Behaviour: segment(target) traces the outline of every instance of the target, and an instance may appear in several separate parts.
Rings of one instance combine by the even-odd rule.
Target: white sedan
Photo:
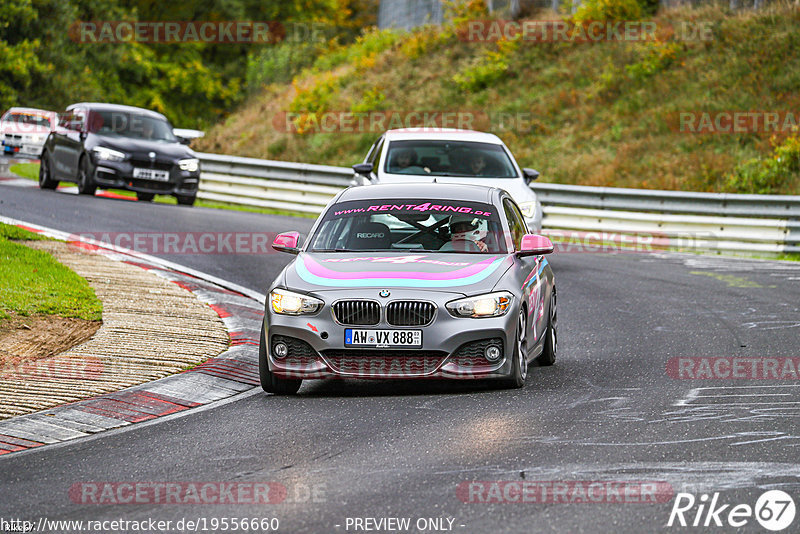
[[[54,128],[56,124],[56,113],[49,111],[31,108],[14,107],[5,112],[0,119],[0,140],[3,154],[13,156],[17,155],[35,158],[39,158],[48,135]]]
[[[492,134],[468,130],[410,128],[387,131],[373,144],[363,162],[352,167],[356,173],[352,185],[365,185],[383,183],[412,183],[417,182],[460,183],[498,187],[506,190],[518,204],[522,211],[529,230],[534,233],[540,233],[542,224],[542,206],[528,184],[539,176],[539,171],[519,167],[510,151],[498,137]]]

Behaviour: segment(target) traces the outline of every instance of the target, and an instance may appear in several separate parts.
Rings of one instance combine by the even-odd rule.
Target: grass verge
[[[84,319],[94,321],[101,320],[102,312],[102,305],[87,281],[59,262],[51,255],[46,252],[32,249],[16,241],[25,240],[41,240],[41,236],[16,227],[0,223],[0,322],[12,313],[25,316],[34,315],[54,315]]]
[[[39,163],[20,163],[9,166],[9,171],[13,173],[22,178],[34,180],[38,181],[39,167]]]

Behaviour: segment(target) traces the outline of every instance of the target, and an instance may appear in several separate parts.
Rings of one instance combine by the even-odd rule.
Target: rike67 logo
[[[710,498],[708,494],[703,494],[698,498],[689,493],[677,493],[667,526],[698,527],[728,527],[740,528],[746,525],[754,518],[764,528],[770,531],[782,531],[792,524],[795,517],[796,509],[794,501],[790,495],[780,490],[769,490],[759,496],[753,508],[748,504],[722,504],[719,499],[719,492],[715,492]]]

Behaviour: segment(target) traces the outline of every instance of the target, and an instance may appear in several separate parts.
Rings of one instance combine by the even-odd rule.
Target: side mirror
[[[190,145],[192,140],[192,139],[187,138],[180,136],[176,136],[177,139],[180,144],[185,145]]]
[[[300,237],[299,232],[295,231],[283,233],[276,236],[271,247],[275,250],[281,252],[285,252],[293,254],[299,254],[299,243]]]
[[[361,164],[356,164],[352,167],[356,174],[362,175],[368,178],[373,170],[373,164],[369,163],[359,163]]]
[[[545,236],[534,234],[525,234],[522,239],[520,249],[517,253],[518,256],[524,256],[550,254],[554,251],[554,247],[551,241]]]
[[[540,175],[539,171],[529,168],[523,168],[523,176],[525,180],[526,184],[531,184],[529,183],[537,179]]]

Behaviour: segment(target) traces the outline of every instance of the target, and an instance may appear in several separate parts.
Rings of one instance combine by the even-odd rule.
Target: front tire
[[[555,364],[558,345],[557,330],[557,296],[555,287],[554,285],[550,300],[548,325],[545,334],[545,345],[542,353],[537,359],[537,363],[541,366],[550,366]]]
[[[520,388],[524,386],[527,377],[528,365],[526,356],[527,348],[527,319],[525,309],[521,308],[519,313],[515,338],[514,349],[512,360],[512,374],[503,381],[506,388]]]
[[[269,370],[264,325],[262,325],[259,348],[259,368],[261,387],[267,393],[271,393],[277,395],[293,395],[297,393],[302,383],[302,379],[288,379],[277,376]]]
[[[40,189],[53,190],[57,187],[59,182],[53,179],[51,174],[48,152],[43,152],[41,159],[39,174],[39,185]]]
[[[97,186],[92,177],[89,168],[88,160],[86,156],[82,156],[79,164],[78,181],[78,190],[80,195],[94,195],[96,191]]]
[[[193,195],[189,196],[182,195],[178,195],[176,196],[177,204],[181,205],[192,206],[195,204],[196,196]]]

